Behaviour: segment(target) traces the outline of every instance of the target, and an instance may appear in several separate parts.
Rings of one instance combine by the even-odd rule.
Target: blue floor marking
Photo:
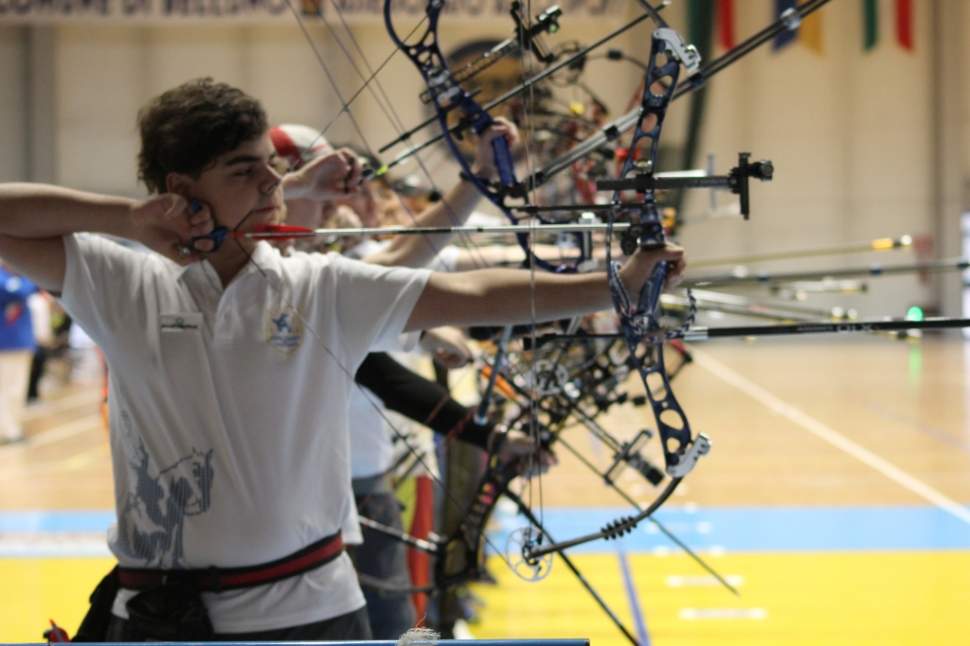
[[[970,550],[970,527],[937,507],[846,507],[764,508],[726,507],[690,509],[664,507],[655,515],[669,530],[693,548],[700,550],[715,548],[735,552],[793,551],[914,550]],[[543,511],[547,528],[553,536],[575,536],[584,534],[630,512],[621,508],[547,508]],[[645,520],[631,535],[621,539],[623,549],[629,552],[643,552],[665,547],[675,549],[675,545]],[[571,549],[571,552],[602,552],[612,550],[607,541],[596,541]],[[524,519],[502,515],[502,531],[508,531],[521,525]]]
[[[93,510],[89,511],[6,511],[0,512],[0,534],[7,533],[49,533],[72,532],[105,532],[109,526],[115,522],[115,515],[113,511]]]
[[[693,510],[665,506],[655,515],[666,527],[693,548],[701,550],[717,548],[735,552],[794,551],[912,550],[970,550],[970,527],[942,510],[926,506],[860,507],[716,507]],[[104,532],[115,520],[114,512],[109,510],[85,511],[0,511],[0,534],[83,532]],[[631,512],[621,508],[564,508],[548,507],[543,511],[547,528],[556,537],[583,535]],[[645,521],[630,535],[621,540],[621,546],[628,553],[676,547],[649,522]],[[504,545],[504,534],[523,525],[525,519],[499,511],[496,515],[498,529],[495,544]],[[615,546],[605,541],[596,541],[570,551],[612,552]]]

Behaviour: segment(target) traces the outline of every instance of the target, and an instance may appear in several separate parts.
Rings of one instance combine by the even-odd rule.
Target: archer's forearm
[[[501,325],[568,318],[612,307],[605,273],[573,274],[568,275],[507,269],[486,269],[477,271],[448,274],[433,273],[412,313],[407,330],[426,329],[443,325]]]
[[[96,232],[128,237],[129,214],[134,200],[79,191],[51,185],[22,183],[0,184],[0,234],[11,238],[30,239],[53,238],[76,232]]]
[[[389,266],[423,267],[429,264],[440,250],[452,241],[454,234],[418,235],[399,235],[394,237],[387,248],[365,259],[368,262]],[[471,215],[481,196],[469,181],[461,181],[440,201],[431,205],[414,218],[413,226],[422,227],[446,227],[463,225]]]
[[[484,449],[494,428],[491,423],[477,424],[472,418],[472,412],[452,398],[447,389],[407,368],[385,353],[372,353],[367,356],[355,375],[357,383],[367,388],[379,397],[387,408],[432,429],[436,433],[451,436]]]

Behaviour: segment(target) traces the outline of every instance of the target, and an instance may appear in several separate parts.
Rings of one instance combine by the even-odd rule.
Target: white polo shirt
[[[328,254],[297,254],[284,258],[266,242],[257,245],[252,260],[224,290],[213,268],[205,261],[183,268],[157,254],[137,252],[101,237],[83,234],[65,237],[67,268],[62,300],[67,310],[103,349],[110,367],[111,441],[118,524],[109,531],[109,547],[123,566],[158,568],[192,568],[246,566],[278,559],[339,530],[352,514],[347,408],[354,372],[368,351],[394,347],[429,276],[429,271],[374,266]],[[298,577],[255,588],[204,595],[215,630],[222,633],[260,631],[321,621],[359,609],[365,603],[346,553],[329,564]],[[113,612],[123,617],[129,592],[121,591]]]

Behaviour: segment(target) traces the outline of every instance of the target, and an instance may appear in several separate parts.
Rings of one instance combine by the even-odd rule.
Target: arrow
[[[332,238],[395,235],[464,234],[504,234],[513,235],[537,233],[590,232],[607,230],[610,225],[603,223],[565,223],[567,224],[515,225],[472,225],[445,227],[423,227],[405,226],[369,227],[334,229],[323,228],[315,229],[290,225],[263,225],[252,231],[237,231],[232,234],[235,238],[258,239],[289,239],[319,237],[328,237]],[[623,231],[630,228],[630,223],[615,223],[612,228],[617,231]]]

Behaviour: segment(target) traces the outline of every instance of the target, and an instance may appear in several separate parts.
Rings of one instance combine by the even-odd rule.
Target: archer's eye
[[[291,167],[287,159],[278,156],[274,156],[269,161],[269,167],[276,173],[282,176],[296,169]]]

